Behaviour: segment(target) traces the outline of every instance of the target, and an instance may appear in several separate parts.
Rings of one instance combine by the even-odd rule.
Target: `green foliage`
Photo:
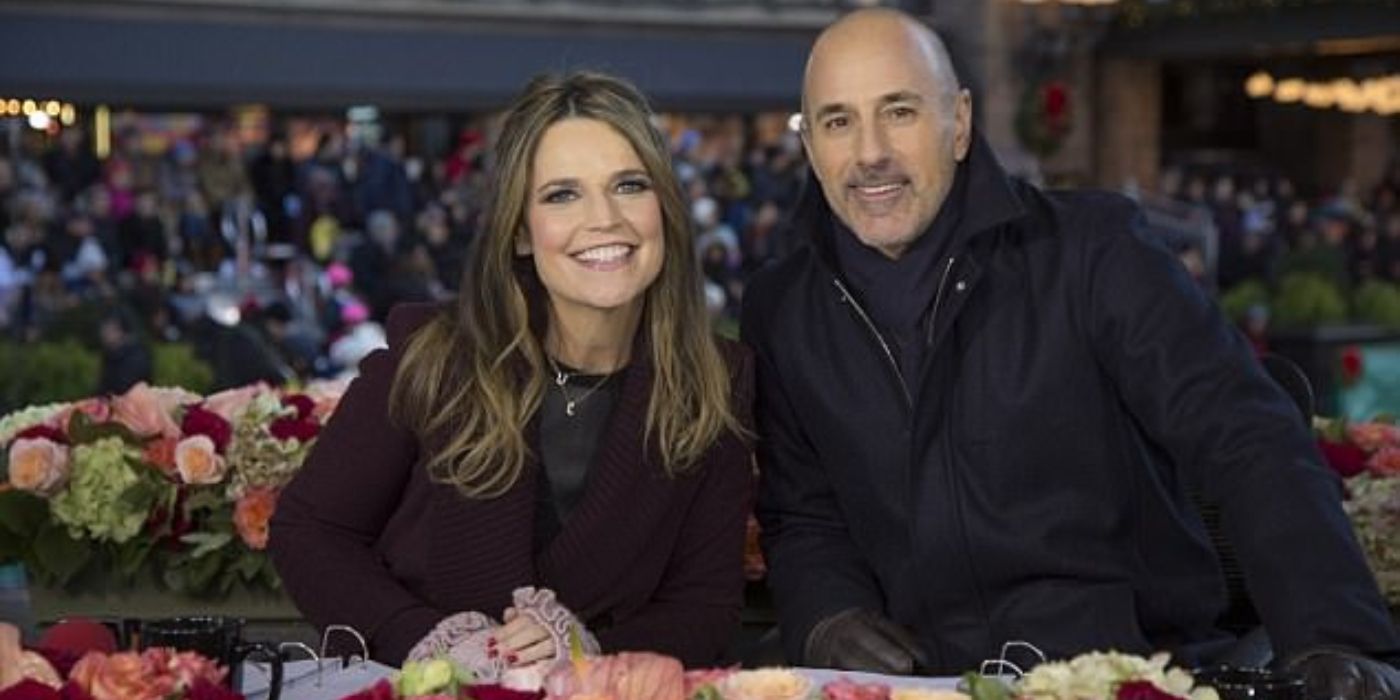
[[[1355,320],[1391,328],[1400,328],[1400,286],[1379,280],[1368,280],[1360,285],[1353,295],[1353,307]]]
[[[205,394],[213,387],[214,375],[212,368],[196,356],[191,345],[182,343],[155,343],[153,347],[153,384],[160,386],[180,387],[199,394]]]
[[[1338,323],[1347,320],[1347,304],[1340,290],[1324,277],[1306,273],[1293,273],[1283,279],[1271,310],[1271,320],[1280,327],[1299,328]]]
[[[101,361],[99,355],[73,340],[27,344],[0,343],[0,411],[8,412],[27,406],[74,400],[90,395],[97,387]]]
[[[1269,290],[1261,280],[1255,278],[1251,278],[1233,286],[1220,297],[1220,305],[1227,317],[1236,322],[1242,321],[1250,309],[1257,306],[1269,306]]]

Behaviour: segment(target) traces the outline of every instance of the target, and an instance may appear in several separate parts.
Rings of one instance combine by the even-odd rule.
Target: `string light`
[[[1244,87],[1246,94],[1255,99],[1271,98],[1276,102],[1284,104],[1300,103],[1316,109],[1336,109],[1355,114],[1371,111],[1387,116],[1400,113],[1400,73],[1358,81],[1348,78],[1341,78],[1328,81],[1309,81],[1298,77],[1278,79],[1260,70],[1247,78]]]

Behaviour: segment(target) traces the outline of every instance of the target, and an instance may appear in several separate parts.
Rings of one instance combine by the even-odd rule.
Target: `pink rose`
[[[236,503],[232,520],[240,537],[250,549],[261,550],[266,548],[269,532],[269,522],[275,511],[278,491],[264,486],[249,489]]]
[[[1392,476],[1400,476],[1400,447],[1384,447],[1370,457],[1367,466],[1372,474],[1383,477]]]
[[[111,417],[111,407],[107,399],[98,397],[85,399],[71,405],[58,414],[52,422],[66,432],[69,428],[69,424],[73,416],[80,413],[84,414],[94,423],[100,423],[108,421]]]
[[[10,449],[8,466],[10,482],[15,488],[44,496],[51,496],[67,483],[70,463],[68,449],[46,438],[20,438],[13,443]]]
[[[1374,452],[1388,446],[1400,446],[1400,429],[1388,424],[1376,422],[1353,423],[1347,427],[1347,435],[1350,440],[1359,447],[1369,453]]]
[[[114,399],[112,403],[113,417],[120,423],[140,436],[147,437],[154,436],[179,437],[179,428],[173,417],[175,410],[180,404],[178,396],[168,390],[160,391],[153,389],[144,383],[138,383],[125,394]]]
[[[195,652],[179,651],[169,648],[156,647],[145,650],[143,655],[151,665],[161,673],[171,675],[176,688],[189,688],[201,680],[217,684],[222,682],[227,673],[219,664]]]
[[[226,473],[226,464],[223,457],[217,454],[213,441],[206,435],[196,435],[179,441],[175,448],[175,462],[177,471],[182,481],[188,484],[214,484],[220,482]]]
[[[210,396],[203,401],[203,408],[216,414],[230,422],[235,422],[253,400],[260,394],[270,390],[266,384],[259,383],[238,388],[226,390]]]

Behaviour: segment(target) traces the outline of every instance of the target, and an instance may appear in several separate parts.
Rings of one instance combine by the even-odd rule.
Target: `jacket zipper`
[[[955,263],[956,257],[950,256],[947,261],[936,292],[935,299],[930,314],[926,335],[926,346],[931,346],[933,339],[936,326],[936,322],[944,291],[950,273]]]
[[[832,282],[840,294],[842,302],[850,305],[877,341],[897,379],[907,408],[912,412],[914,408],[912,397],[906,381],[892,352],[888,343],[864,310],[849,292],[839,278],[833,278]]]

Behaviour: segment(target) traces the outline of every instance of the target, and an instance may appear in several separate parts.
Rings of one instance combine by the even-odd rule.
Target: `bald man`
[[[1393,688],[1392,669],[1364,657],[1400,652],[1398,637],[1340,507],[1338,482],[1324,467],[1298,411],[1259,367],[1247,346],[1167,251],[1140,232],[1135,206],[1112,193],[1048,193],[1007,177],[972,125],[972,103],[937,36],[916,21],[890,9],[850,13],[821,34],[812,50],[804,81],[802,133],[814,176],[794,221],[812,243],[754,278],[746,296],[743,336],[759,357],[760,519],[787,656],[794,663],[894,672],[960,673],[998,655],[1004,641],[1027,640],[1054,658],[1092,650],[1171,651],[1187,667],[1216,659],[1236,641],[1215,623],[1227,604],[1221,571],[1185,486],[1194,485],[1221,508],[1279,659],[1293,659],[1329,695],[1369,698]]]

